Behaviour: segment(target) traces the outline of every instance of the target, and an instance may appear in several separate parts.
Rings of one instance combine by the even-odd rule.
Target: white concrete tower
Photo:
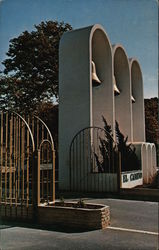
[[[69,148],[72,140],[75,134],[85,127],[94,126],[103,127],[102,116],[103,115],[114,130],[114,99],[112,79],[113,78],[112,67],[112,51],[110,42],[102,26],[98,25],[92,26],[65,33],[62,38],[60,43],[59,60],[59,139],[59,186],[61,190],[69,190],[70,186],[69,179],[70,179],[69,158]],[[92,59],[96,67],[96,73],[102,83],[98,86],[92,86]]]

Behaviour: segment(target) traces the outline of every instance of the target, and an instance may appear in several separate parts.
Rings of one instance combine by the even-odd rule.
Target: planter
[[[103,229],[107,227],[110,223],[110,211],[109,207],[104,205],[86,203],[84,208],[78,207],[74,207],[78,205],[77,204],[76,202],[65,202],[63,205],[58,202],[54,203],[52,203],[48,205],[46,204],[40,205],[38,208],[38,223],[51,225],[56,224],[69,227],[88,229]]]

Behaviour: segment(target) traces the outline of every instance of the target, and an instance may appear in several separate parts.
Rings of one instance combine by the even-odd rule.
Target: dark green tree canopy
[[[10,40],[9,50],[6,54],[8,58],[1,63],[4,65],[4,70],[1,75],[0,84],[1,96],[4,97],[3,102],[7,108],[11,109],[28,110],[32,110],[36,108],[38,104],[44,101],[50,101],[54,96],[58,99],[58,61],[59,43],[60,39],[64,32],[68,31],[72,29],[70,25],[62,22],[60,23],[52,21],[48,21],[46,22],[42,22],[38,25],[35,25],[35,30],[31,32],[25,31],[20,35],[16,38]]]

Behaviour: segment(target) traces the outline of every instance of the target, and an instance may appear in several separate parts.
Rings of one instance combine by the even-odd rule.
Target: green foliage
[[[86,205],[83,199],[80,198],[78,202],[77,203],[77,207],[81,208],[85,208],[86,206]]]
[[[121,132],[119,128],[119,125],[116,121],[116,132],[117,144],[118,150],[121,154],[121,158],[122,166],[121,164],[122,170],[123,171],[139,170],[141,168],[140,165],[141,165],[139,161],[135,152],[135,148],[130,144],[128,144],[128,137],[125,138],[123,134]]]
[[[157,152],[157,163],[159,167],[159,100],[156,96],[155,98],[147,99],[143,100],[145,101],[145,123],[146,137],[146,141],[149,142],[155,143]]]
[[[159,116],[158,112],[159,108],[159,99],[157,98],[153,98],[149,99],[145,99],[145,124],[146,136],[146,140],[147,142],[151,142],[157,144],[159,143],[159,120],[158,122]]]
[[[63,197],[60,197],[60,205],[63,206],[64,206],[65,202],[65,201]]]
[[[25,31],[20,35],[16,38],[13,38],[10,42],[9,49],[7,53],[8,58],[2,62],[5,68],[1,75],[0,82],[2,92],[0,102],[1,105],[4,109],[5,105],[8,109],[24,110],[28,110],[32,112],[42,101],[50,101],[54,97],[58,98],[58,72],[59,64],[58,59],[59,47],[59,43],[60,39],[64,32],[72,29],[69,24],[60,23],[51,21],[43,22],[42,21],[39,25],[35,25],[35,30],[31,32]]]
[[[115,145],[113,141],[112,134],[111,126],[108,125],[106,121],[103,116],[104,127],[105,131],[105,135],[104,138],[100,138],[100,143],[99,147],[100,153],[100,157],[95,153],[94,153],[98,170],[98,172],[109,172],[116,171],[118,166],[117,167],[118,157],[118,152],[120,152],[121,156],[121,170],[124,171],[139,170],[140,168],[140,163],[135,152],[135,148],[133,148],[131,144],[128,144],[128,137],[125,138],[123,134],[121,132],[119,128],[119,125],[116,121],[116,138],[117,144]]]
[[[94,154],[99,173],[105,172],[109,172],[110,170],[110,165],[111,165],[115,163],[114,160],[116,154],[115,147],[113,144],[113,142],[112,131],[111,126],[109,126],[105,118],[102,115],[102,117],[104,124],[104,136],[103,138],[99,138],[100,142],[99,148],[101,156],[100,159],[101,157],[100,161],[98,156],[95,152]]]

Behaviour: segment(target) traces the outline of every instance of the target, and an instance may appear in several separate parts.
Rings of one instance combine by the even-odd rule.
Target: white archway
[[[132,94],[133,98],[134,96],[135,101],[136,102],[132,103],[132,114],[133,132],[133,141],[136,142],[145,142],[145,124],[144,105],[143,85],[143,83],[142,72],[138,61],[134,58],[131,58],[129,61],[131,78]]]
[[[113,48],[113,58],[114,76],[116,83],[117,86],[120,92],[120,94],[115,96],[115,119],[119,124],[122,133],[126,136],[128,136],[128,140],[132,142],[132,110],[131,91],[131,87],[130,74],[129,63],[127,55],[124,49],[121,45],[114,45]]]

